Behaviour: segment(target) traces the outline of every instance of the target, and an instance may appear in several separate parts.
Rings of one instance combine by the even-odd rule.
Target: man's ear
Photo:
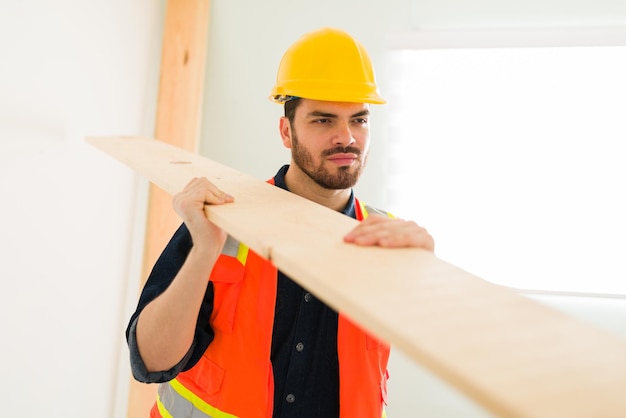
[[[292,148],[292,132],[289,119],[283,115],[280,119],[279,129],[283,144],[287,148]]]

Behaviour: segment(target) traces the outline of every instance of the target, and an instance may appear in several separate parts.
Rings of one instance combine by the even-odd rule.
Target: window
[[[413,219],[426,226],[436,239],[436,253],[442,259],[492,282],[522,289],[615,294],[626,294],[626,76],[626,47],[622,45],[600,46],[548,46],[484,48],[480,46],[435,48],[396,48],[392,45],[388,70],[389,122],[389,208],[401,217]]]

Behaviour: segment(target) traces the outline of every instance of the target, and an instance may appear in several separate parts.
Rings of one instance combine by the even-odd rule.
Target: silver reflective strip
[[[366,204],[365,203],[365,208],[369,215],[370,214],[375,214],[384,216],[388,217],[393,218],[393,215],[392,215],[387,212],[370,206]]]
[[[159,385],[158,392],[159,398],[162,405],[173,418],[213,418],[213,416],[204,413],[194,407],[192,403],[177,393],[169,383],[163,383]]]
[[[228,236],[222,251],[222,254],[234,257],[237,258],[240,242],[235,239],[232,236],[228,235]]]

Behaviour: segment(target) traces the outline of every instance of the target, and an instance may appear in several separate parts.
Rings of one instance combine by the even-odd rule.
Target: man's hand
[[[434,240],[426,230],[412,221],[407,221],[376,215],[370,215],[344,237],[344,241],[358,245],[367,246],[396,247],[415,247],[424,249],[430,251],[434,251]]]
[[[234,198],[219,189],[206,178],[194,178],[187,185],[182,192],[175,195],[173,199],[173,204],[176,211],[182,218],[190,232],[195,247],[207,245],[215,246],[215,244],[223,244],[226,238],[226,233],[208,220],[204,208],[205,204],[216,205],[233,202]]]

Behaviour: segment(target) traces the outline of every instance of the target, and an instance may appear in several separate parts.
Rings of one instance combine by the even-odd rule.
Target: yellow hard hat
[[[346,32],[331,28],[323,28],[304,35],[285,52],[279,66],[276,83],[269,98],[278,103],[283,103],[293,97],[327,101],[382,104],[387,102],[379,96],[373,68],[368,54],[364,47]]]

